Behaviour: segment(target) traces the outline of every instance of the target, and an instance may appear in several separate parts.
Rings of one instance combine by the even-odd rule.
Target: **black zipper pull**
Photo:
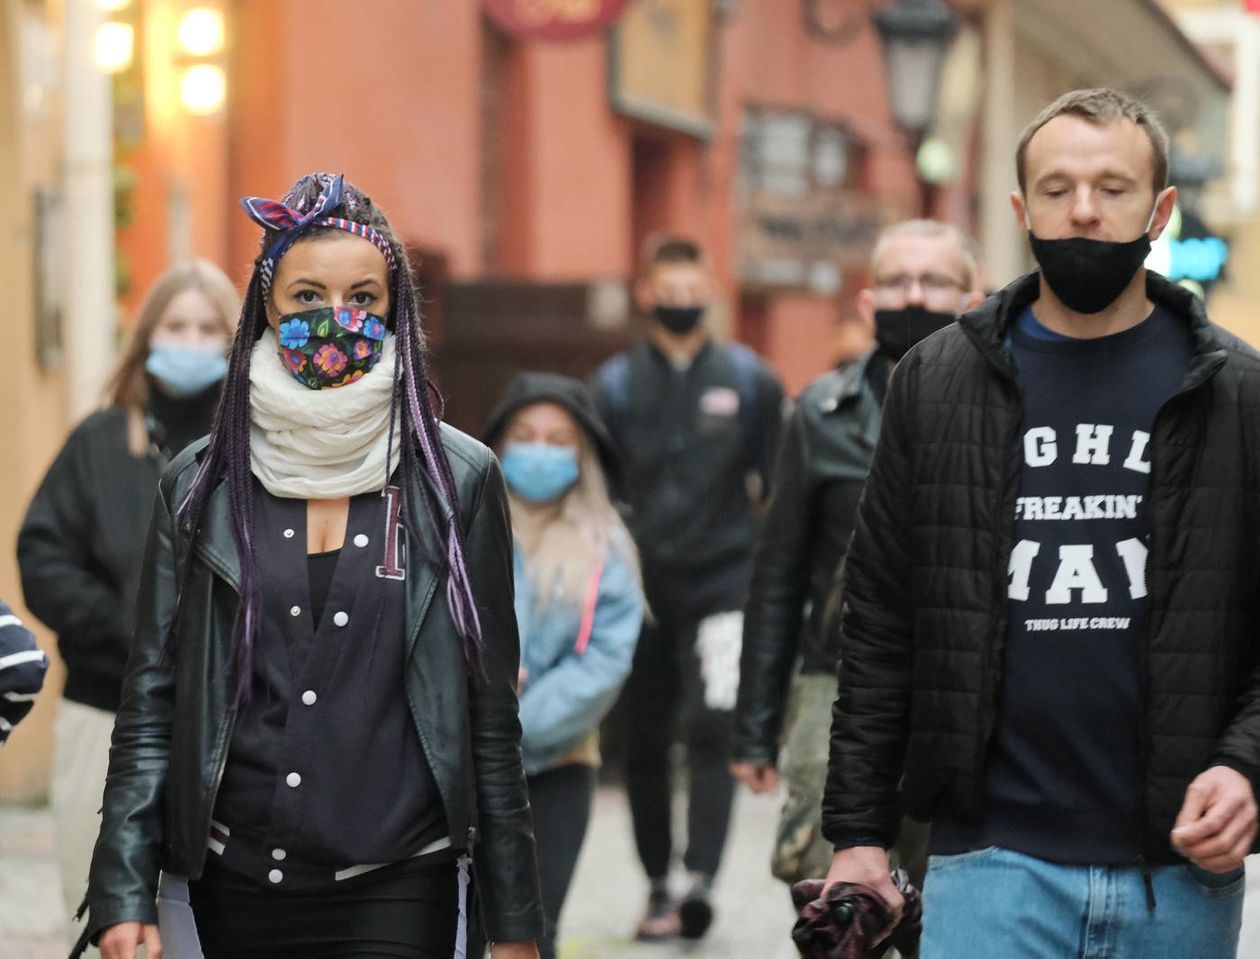
[[[1156,900],[1151,870],[1145,856],[1139,856],[1138,861],[1138,865],[1142,876],[1145,892],[1148,911],[1154,912],[1156,908]]]

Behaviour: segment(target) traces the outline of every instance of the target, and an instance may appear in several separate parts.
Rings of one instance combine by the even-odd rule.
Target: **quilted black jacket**
[[[922,821],[945,813],[964,821],[976,820],[983,795],[986,757],[994,725],[1006,627],[1008,561],[1013,542],[1023,404],[1017,373],[1005,340],[1010,323],[1038,296],[1038,276],[1023,277],[911,351],[893,374],[882,429],[847,562],[841,649],[844,661],[835,711],[822,831],[838,847],[894,843],[903,809]],[[1143,859],[1151,864],[1177,862],[1167,837],[1191,780],[1210,765],[1228,765],[1256,781],[1260,763],[1260,685],[1257,588],[1260,575],[1260,354],[1208,322],[1199,300],[1157,275],[1148,275],[1148,296],[1189,324],[1196,348],[1182,388],[1159,412],[1153,429],[1149,501],[1153,529],[1146,571],[1150,602],[1147,635],[1139,647],[1143,700],[1139,760]]]

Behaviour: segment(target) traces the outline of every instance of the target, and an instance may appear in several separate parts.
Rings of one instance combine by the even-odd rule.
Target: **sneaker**
[[[653,881],[649,895],[646,913],[636,932],[636,940],[646,942],[660,941],[673,938],[678,935],[681,925],[678,909],[669,893],[666,880]]]
[[[705,935],[713,920],[713,908],[711,903],[712,877],[701,874],[693,874],[690,887],[680,904],[678,911],[680,923],[680,937],[687,939],[700,939]]]

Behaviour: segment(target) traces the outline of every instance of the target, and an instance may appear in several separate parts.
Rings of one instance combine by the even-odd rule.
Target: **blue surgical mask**
[[[502,464],[505,480],[512,491],[521,498],[536,503],[552,502],[569,490],[580,479],[577,452],[570,447],[545,444],[508,443],[503,453]]]
[[[228,365],[226,357],[218,350],[171,344],[161,344],[153,343],[145,365],[147,371],[167,395],[179,399],[195,396],[203,392],[226,376]]]

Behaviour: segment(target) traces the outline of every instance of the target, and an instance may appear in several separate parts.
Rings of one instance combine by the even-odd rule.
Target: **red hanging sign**
[[[504,31],[519,38],[552,41],[575,40],[600,33],[615,20],[627,4],[629,0],[483,0],[485,12]]]

